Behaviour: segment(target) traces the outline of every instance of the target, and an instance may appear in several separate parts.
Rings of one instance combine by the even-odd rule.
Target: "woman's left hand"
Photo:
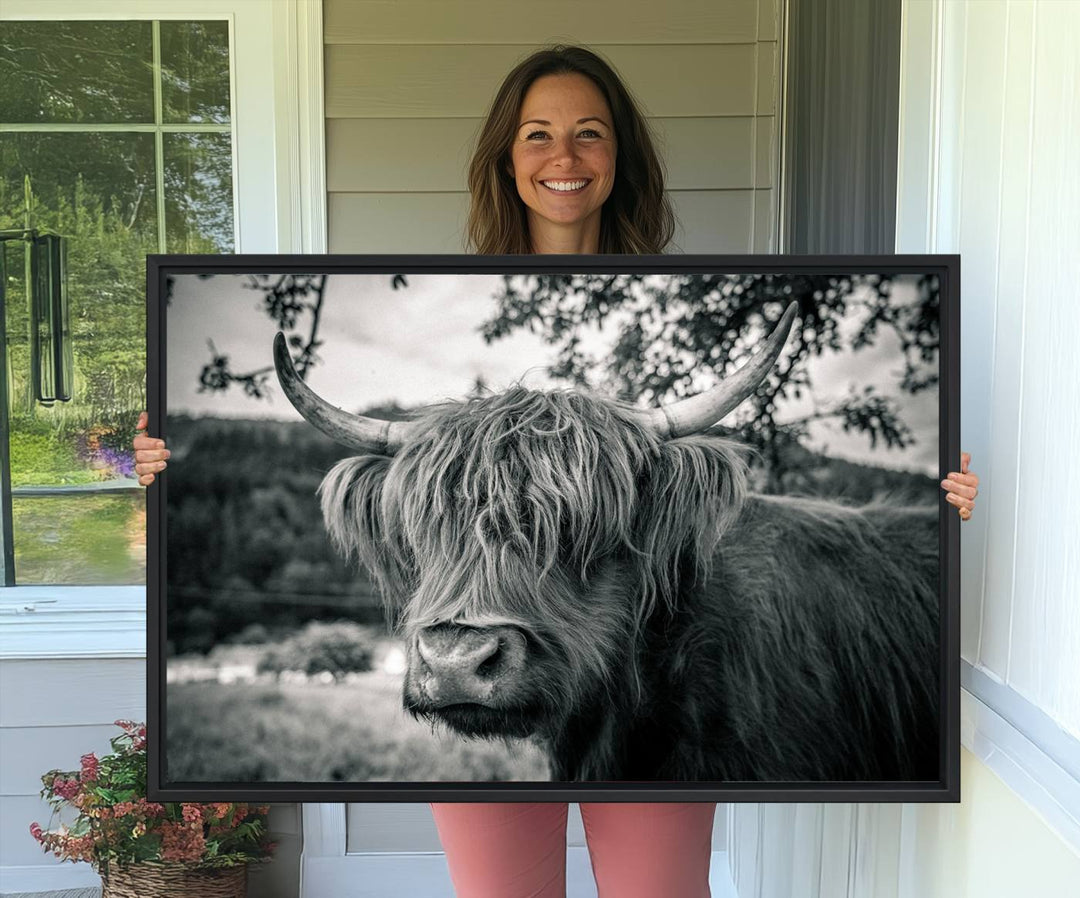
[[[945,499],[958,508],[959,515],[963,521],[970,519],[978,491],[979,477],[975,474],[969,472],[970,453],[961,453],[961,472],[950,472],[940,485],[947,493]]]

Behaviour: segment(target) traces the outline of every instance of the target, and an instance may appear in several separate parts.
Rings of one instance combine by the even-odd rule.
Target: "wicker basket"
[[[207,870],[176,863],[136,863],[124,869],[113,867],[106,875],[102,873],[102,898],[245,898],[247,879],[247,866],[243,865]]]

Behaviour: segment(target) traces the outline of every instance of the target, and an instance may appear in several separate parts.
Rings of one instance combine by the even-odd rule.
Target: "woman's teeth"
[[[546,187],[557,192],[571,192],[583,188],[588,182],[588,180],[577,180],[575,181],[542,181],[541,183]]]

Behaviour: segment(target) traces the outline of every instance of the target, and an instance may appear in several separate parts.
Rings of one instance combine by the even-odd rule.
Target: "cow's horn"
[[[291,403],[305,419],[336,442],[349,448],[375,454],[392,455],[400,448],[409,432],[410,423],[383,421],[345,412],[322,399],[301,380],[294,367],[284,334],[279,331],[274,339],[273,356],[279,382]]]
[[[791,302],[764,346],[740,369],[717,386],[699,395],[680,400],[663,407],[645,412],[648,425],[666,439],[703,431],[720,420],[752,394],[767,375],[777,360],[785,344],[793,324],[798,306],[797,302]]]

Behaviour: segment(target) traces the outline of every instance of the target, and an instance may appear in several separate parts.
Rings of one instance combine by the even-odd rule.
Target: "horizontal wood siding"
[[[776,40],[770,4],[749,0],[671,0],[662,4],[651,0],[629,0],[582,3],[578,0],[549,0],[544,4],[485,0],[467,0],[449,3],[444,0],[329,0],[324,5],[324,29],[326,44],[464,44],[473,46],[493,44],[517,44],[529,46],[559,41],[588,44],[626,44],[751,43],[758,39]],[[556,23],[572,23],[572,28],[560,30]],[[758,36],[759,28],[773,37]]]
[[[779,0],[725,3],[679,1],[662,7],[641,1],[518,5],[489,2],[447,4],[434,0],[327,0],[324,6],[328,216],[329,250],[336,253],[462,253],[467,209],[466,172],[476,136],[495,90],[509,69],[540,45],[561,42],[591,45],[612,62],[646,110],[667,170],[667,183],[680,221],[672,252],[768,252],[776,250],[779,77]],[[552,22],[573,21],[573,33],[551,31]]]
[[[327,156],[337,163],[328,167],[328,192],[335,193],[461,192],[473,144],[482,123],[482,117],[460,118],[436,117],[432,118],[344,118],[327,120]],[[775,168],[769,150],[773,140],[773,121],[769,117],[732,116],[718,117],[653,118],[650,122],[668,171],[667,186],[671,190],[772,188]],[[363,164],[343,164],[362,152]],[[723,165],[716,164],[717,157],[724,159]]]
[[[501,81],[510,69],[531,52],[531,47],[496,45],[479,48],[466,45],[390,46],[329,45],[326,49],[326,117],[469,117],[484,113]],[[774,44],[766,44],[759,53],[757,43],[712,45],[600,46],[593,48],[611,61],[650,116],[710,116],[772,114],[775,106],[767,91],[758,96],[756,72],[771,71]]]

